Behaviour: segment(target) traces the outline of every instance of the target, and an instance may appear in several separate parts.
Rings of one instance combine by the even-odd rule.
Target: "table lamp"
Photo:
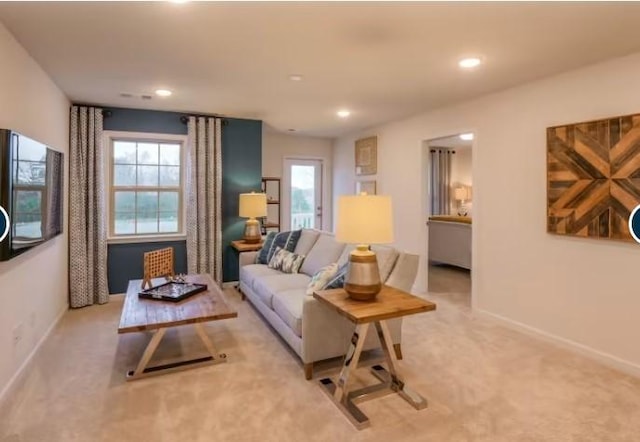
[[[361,301],[373,301],[382,287],[376,255],[370,248],[370,244],[380,244],[393,242],[393,230],[391,198],[387,196],[375,195],[369,195],[362,193],[358,195],[339,196],[337,214],[336,240],[340,242],[353,243],[357,244],[356,248],[350,253],[347,273],[345,277],[345,290],[350,298]]]
[[[246,222],[244,231],[243,240],[247,243],[252,244],[261,242],[261,235],[260,222],[255,218],[267,216],[267,201],[265,193],[258,193],[252,192],[250,193],[242,193],[239,197],[239,216],[242,217],[249,218]]]
[[[454,189],[454,198],[456,201],[460,201],[459,205],[458,212],[457,212],[459,216],[467,216],[467,210],[465,206],[465,200],[469,199],[469,190],[464,187],[459,187]]]

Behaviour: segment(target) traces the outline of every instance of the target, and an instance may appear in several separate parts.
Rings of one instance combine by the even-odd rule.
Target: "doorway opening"
[[[471,293],[473,194],[472,159],[473,133],[466,133],[425,141],[423,149],[423,189],[425,213],[426,235],[424,274],[427,291],[431,294],[455,293],[463,304],[471,305]]]

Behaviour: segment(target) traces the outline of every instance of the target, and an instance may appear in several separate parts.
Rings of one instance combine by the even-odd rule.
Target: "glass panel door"
[[[319,160],[289,160],[290,184],[289,183],[290,206],[290,225],[292,230],[304,228],[322,228],[322,162]]]

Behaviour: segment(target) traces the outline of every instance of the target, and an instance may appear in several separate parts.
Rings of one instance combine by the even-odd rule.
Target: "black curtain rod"
[[[184,115],[180,117],[180,121],[184,124],[187,124],[188,122],[189,117],[193,116],[198,118],[202,117],[209,118],[218,118],[222,120],[222,124],[223,126],[228,124],[228,121],[222,117],[217,115],[196,114],[187,114],[189,115]]]
[[[186,115],[182,115],[179,117],[181,122],[186,125],[190,116],[198,117],[215,118],[221,118],[223,126],[228,124],[228,121],[222,117],[216,115],[196,114],[190,114]],[[108,118],[113,115],[113,111],[109,109],[102,109],[102,114],[104,118]]]
[[[440,152],[443,150],[448,153],[455,154],[456,152],[456,151],[449,148],[444,148],[440,147],[442,148],[431,148],[430,151],[431,153]]]

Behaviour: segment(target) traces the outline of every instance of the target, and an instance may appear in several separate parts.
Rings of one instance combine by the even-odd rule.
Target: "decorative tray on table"
[[[196,283],[171,281],[161,285],[139,292],[139,298],[177,302],[204,291],[208,288],[206,284],[200,284]]]

